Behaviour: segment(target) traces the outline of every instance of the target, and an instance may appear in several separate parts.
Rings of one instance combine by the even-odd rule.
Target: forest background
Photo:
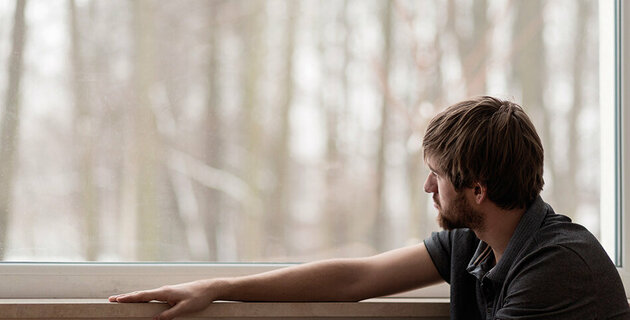
[[[291,262],[333,257],[363,256],[419,242],[438,229],[431,201],[421,188],[427,173],[420,146],[427,121],[445,107],[467,97],[490,94],[520,103],[531,116],[543,140],[546,153],[544,198],[560,213],[567,214],[599,236],[600,160],[598,2],[583,0],[448,0],[388,1],[363,0],[179,1],[15,0],[0,3],[0,261],[142,261]]]

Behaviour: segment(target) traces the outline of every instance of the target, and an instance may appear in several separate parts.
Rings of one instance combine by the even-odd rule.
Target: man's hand
[[[119,302],[123,303],[132,302],[148,302],[154,300],[166,302],[172,307],[153,318],[156,320],[170,320],[176,317],[193,312],[202,310],[209,306],[214,299],[210,287],[210,281],[206,280],[200,280],[192,282],[169,286],[165,286],[161,288],[124,294],[109,297],[109,302]]]

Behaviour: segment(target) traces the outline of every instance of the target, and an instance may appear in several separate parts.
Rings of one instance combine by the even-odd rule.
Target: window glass
[[[311,0],[235,1],[73,1],[31,0],[0,3],[0,261],[140,261],[291,262],[333,257],[363,256],[419,242],[438,229],[430,197],[422,191],[427,171],[422,161],[421,141],[427,122],[442,108],[473,95],[493,95],[522,104],[533,120],[546,148],[544,198],[558,212],[570,216],[600,237],[600,69],[598,3],[593,1],[426,0],[420,1]]]

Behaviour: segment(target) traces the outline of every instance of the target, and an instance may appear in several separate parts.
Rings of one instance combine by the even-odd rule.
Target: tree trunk
[[[245,58],[244,56],[243,83],[242,109],[244,113],[244,134],[246,155],[244,173],[244,178],[250,190],[242,216],[244,229],[243,233],[248,237],[239,239],[241,258],[247,260],[260,259],[263,246],[262,231],[263,208],[261,207],[259,182],[262,169],[261,164],[262,131],[258,107],[258,94],[259,88],[258,83],[261,72],[261,55],[263,44],[261,40],[263,24],[261,2],[254,2],[246,6],[256,5],[255,9],[248,10],[251,15],[243,25]]]
[[[221,155],[223,150],[222,143],[223,136],[222,135],[223,129],[220,112],[221,104],[221,100],[219,84],[219,63],[218,59],[219,49],[219,38],[221,27],[217,21],[219,16],[220,4],[215,1],[208,2],[208,39],[209,51],[207,59],[208,63],[207,75],[208,79],[206,112],[205,113],[202,130],[203,134],[203,140],[204,160],[212,167],[219,169],[223,167],[223,161]],[[208,249],[209,260],[216,261],[218,257],[218,232],[221,226],[219,216],[221,212],[222,205],[221,196],[219,191],[202,186],[200,186],[201,201],[200,202]]]
[[[155,62],[155,34],[154,21],[155,9],[152,2],[144,1],[134,1],[133,4],[135,45],[134,80],[136,103],[133,107],[134,141],[134,146],[136,178],[136,202],[135,211],[137,215],[137,256],[140,261],[159,260],[159,233],[157,195],[158,174],[160,170],[158,136],[154,114],[151,105],[150,94],[155,78],[154,72]]]
[[[460,18],[457,13],[457,5],[455,0],[448,0],[448,27],[457,41],[458,52],[462,67],[463,75],[463,79],[466,85],[466,95],[470,96],[486,94],[486,70],[489,42],[490,39],[487,16],[487,0],[474,0],[472,5],[473,15],[472,19],[473,29],[469,37],[461,36],[466,33],[457,30],[455,21]]]
[[[7,234],[12,203],[12,195],[15,182],[15,172],[16,166],[15,162],[18,155],[18,141],[20,117],[20,85],[23,68],[23,56],[25,40],[25,12],[26,0],[16,0],[12,39],[11,55],[9,59],[9,64],[6,100],[2,117],[0,137],[0,177],[3,181],[0,184],[0,260],[4,259],[4,251],[7,246]]]
[[[381,111],[381,122],[379,134],[379,146],[377,155],[376,180],[376,200],[374,208],[376,212],[371,234],[373,238],[373,247],[378,251],[384,251],[389,248],[388,242],[389,236],[389,223],[387,215],[387,207],[385,186],[386,180],[386,159],[385,155],[387,147],[389,130],[389,106],[386,92],[383,92]],[[382,12],[381,22],[384,42],[382,55],[383,59],[383,83],[387,84],[389,81],[389,77],[391,49],[391,44],[393,36],[392,31],[392,1],[383,2],[385,8]]]
[[[428,171],[424,163],[423,154],[419,145],[418,151],[409,153],[407,159],[407,169],[409,182],[410,216],[408,226],[408,239],[415,241],[420,241],[434,231],[436,212],[432,210],[427,210],[427,203],[428,199],[427,195],[424,191],[423,187]],[[441,109],[445,100],[444,93],[442,70],[441,68],[443,55],[441,42],[443,38],[441,35],[448,32],[449,25],[442,23],[442,19],[436,19],[435,23],[436,31],[433,38],[432,48],[436,51],[431,70],[428,76],[432,79],[427,86],[423,87],[424,92],[420,97],[425,97],[426,101],[430,101],[434,107],[430,110],[420,111],[420,113],[433,115],[435,107]],[[422,117],[420,121],[414,122],[409,134],[410,137],[421,137],[429,120],[430,119]],[[447,13],[448,7],[448,3],[444,3],[436,2],[436,9],[439,15],[440,9]],[[421,139],[414,140],[412,143],[421,145]],[[420,104],[420,108],[429,108],[430,105],[424,105]],[[428,70],[418,70],[421,75]],[[410,85],[408,91],[415,90]]]
[[[293,55],[295,44],[296,17],[299,11],[299,2],[290,0],[287,4],[287,14],[285,54],[283,97],[281,98],[278,122],[279,132],[276,138],[273,156],[273,170],[276,176],[274,189],[270,201],[269,211],[265,219],[265,229],[268,234],[266,242],[267,243],[266,254],[270,256],[286,255],[286,250],[280,249],[292,245],[288,238],[287,227],[290,223],[290,219],[288,202],[291,189],[289,185],[289,179],[291,164],[289,157],[290,113],[293,100]]]
[[[539,0],[517,1],[515,9],[517,13],[513,31],[513,39],[522,42],[513,44],[513,48],[517,48],[514,53],[513,68],[514,83],[521,87],[522,105],[529,114],[537,128],[541,139],[545,145],[546,176],[556,183],[554,166],[553,143],[551,138],[550,119],[544,103],[544,93],[546,86],[547,67],[545,62],[543,32],[539,31],[543,22],[543,3]],[[558,199],[554,196],[556,188],[547,184],[546,189],[552,194],[552,198]]]
[[[87,98],[88,90],[85,82],[81,80],[85,72],[80,40],[79,30],[82,29],[79,25],[76,5],[74,0],[68,0],[71,37],[71,50],[70,54],[72,69],[75,108],[74,113],[74,132],[76,156],[76,165],[79,171],[78,178],[79,193],[78,204],[78,218],[83,221],[83,233],[84,253],[87,261],[97,261],[99,239],[97,198],[97,191],[94,181],[93,163],[94,127],[92,123],[92,116],[91,107]]]
[[[360,224],[350,222],[361,216],[364,212],[358,212],[350,205],[352,198],[341,196],[341,190],[345,191],[348,178],[343,170],[346,165],[347,158],[343,151],[339,150],[338,145],[343,135],[339,134],[340,129],[348,123],[349,95],[349,78],[348,71],[351,55],[349,41],[352,31],[348,17],[348,0],[344,0],[339,7],[335,23],[341,26],[344,36],[342,42],[342,62],[337,70],[333,68],[334,63],[333,59],[327,58],[327,48],[336,45],[328,43],[326,39],[325,28],[319,28],[320,47],[319,51],[323,66],[321,83],[322,87],[330,88],[330,84],[337,76],[341,83],[340,90],[334,91],[339,95],[333,104],[324,98],[329,93],[322,89],[320,96],[321,105],[325,108],[327,133],[326,148],[326,157],[327,169],[325,178],[326,188],[324,200],[324,222],[326,230],[324,245],[327,250],[338,248],[343,245],[347,245],[349,239],[357,239],[364,231]],[[321,25],[328,23],[326,14],[322,13]]]
[[[487,14],[488,7],[487,0],[475,0],[472,5],[473,7],[473,33],[467,45],[469,51],[466,57],[466,62],[464,66],[467,86],[467,95],[470,96],[486,94],[487,89],[486,78],[487,58],[490,52],[489,47],[489,43],[491,38],[489,32]]]
[[[568,115],[568,124],[569,128],[567,158],[566,169],[559,178],[561,189],[566,196],[562,196],[555,199],[558,203],[558,207],[565,214],[574,217],[579,203],[576,199],[583,199],[578,193],[578,182],[576,178],[581,160],[578,145],[581,132],[578,126],[579,117],[584,107],[582,86],[584,79],[584,70],[587,47],[587,27],[589,24],[589,5],[587,1],[581,0],[578,3],[578,7],[576,19],[577,23],[577,29],[575,35],[575,46],[573,60],[573,99],[572,108]]]

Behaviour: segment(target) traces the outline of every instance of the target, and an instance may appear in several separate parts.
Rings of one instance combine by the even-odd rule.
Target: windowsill
[[[380,298],[382,299],[372,299],[357,303],[252,303],[216,302],[210,307],[189,317],[198,319],[215,318],[234,319],[283,318],[300,319],[323,318],[356,318],[360,317],[364,319],[375,318],[400,319],[449,319],[449,303],[447,299]],[[151,317],[166,309],[166,305],[162,303],[123,304],[111,303],[104,299],[1,299],[0,304],[0,319],[122,319]]]

